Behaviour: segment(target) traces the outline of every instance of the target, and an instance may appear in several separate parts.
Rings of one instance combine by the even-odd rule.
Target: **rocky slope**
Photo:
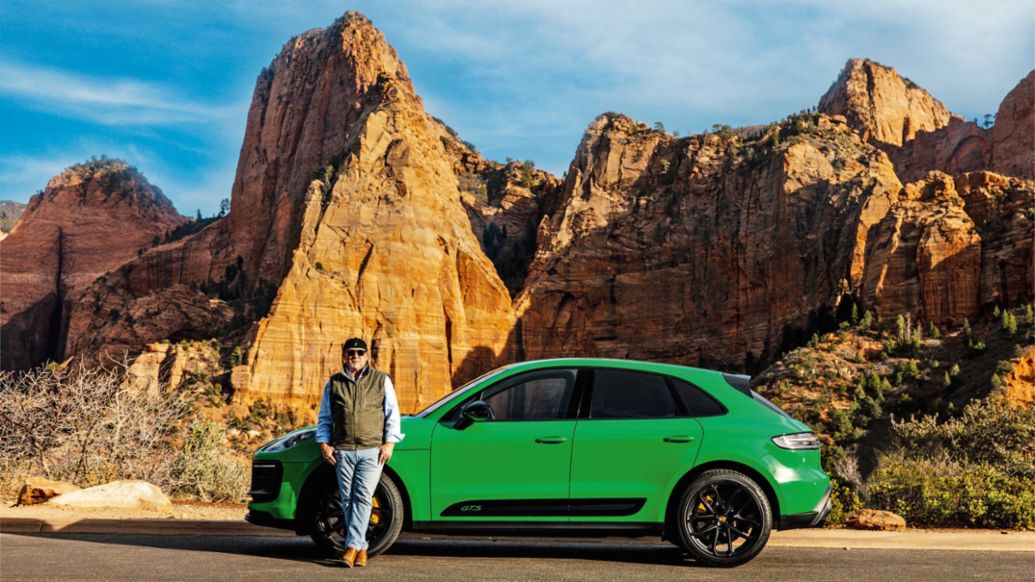
[[[31,199],[13,232],[0,242],[0,285],[4,289],[0,312],[0,341],[3,345],[0,363],[4,369],[23,368],[35,365],[59,354],[61,337],[67,323],[69,312],[85,289],[103,274],[136,257],[187,220],[177,213],[167,198],[134,169],[122,161],[101,159],[74,166],[49,181],[45,190]]]

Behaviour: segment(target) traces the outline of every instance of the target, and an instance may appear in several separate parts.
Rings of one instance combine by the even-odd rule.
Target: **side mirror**
[[[494,419],[494,414],[489,404],[482,400],[476,400],[465,405],[461,412],[461,416],[454,425],[454,429],[462,430],[473,423]]]

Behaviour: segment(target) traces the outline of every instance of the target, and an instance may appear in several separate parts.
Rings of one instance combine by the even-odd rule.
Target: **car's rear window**
[[[663,376],[623,370],[599,368],[595,370],[589,417],[595,419],[667,418],[679,416],[679,411]]]

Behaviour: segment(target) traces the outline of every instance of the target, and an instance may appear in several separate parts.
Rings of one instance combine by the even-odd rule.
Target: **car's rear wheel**
[[[769,502],[763,490],[753,479],[735,470],[716,469],[704,472],[690,483],[683,495],[674,517],[679,543],[697,562],[707,565],[727,567],[740,565],[751,560],[764,548],[772,529],[772,513]]]
[[[387,550],[397,539],[402,528],[405,513],[404,502],[397,486],[387,474],[382,473],[372,501],[372,512],[366,535],[369,546],[368,555],[375,556]],[[320,491],[316,506],[311,518],[310,536],[325,555],[332,557],[339,557],[345,550],[345,526],[342,506],[336,483],[332,482]]]

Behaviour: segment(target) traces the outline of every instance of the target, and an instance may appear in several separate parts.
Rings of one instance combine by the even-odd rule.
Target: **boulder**
[[[122,480],[59,495],[49,500],[48,504],[58,506],[84,508],[112,508],[139,509],[164,512],[171,512],[172,504],[169,498],[156,486],[147,482],[138,480]]]
[[[26,479],[19,492],[16,505],[31,505],[45,502],[53,497],[78,490],[80,488],[69,482],[53,480],[41,477],[31,477]]]
[[[846,517],[845,522],[845,526],[852,529],[874,530],[881,531],[903,531],[906,527],[906,523],[903,517],[888,511],[868,509],[863,509]]]

